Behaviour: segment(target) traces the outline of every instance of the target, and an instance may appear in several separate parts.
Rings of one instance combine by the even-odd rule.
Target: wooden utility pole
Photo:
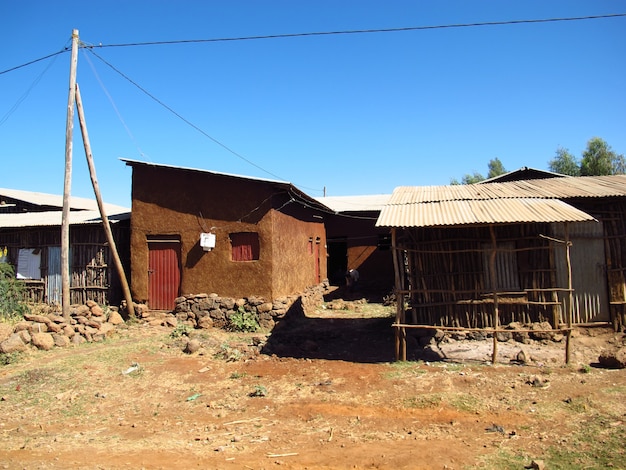
[[[62,313],[66,320],[70,318],[70,306],[71,302],[70,289],[69,252],[69,227],[70,199],[72,167],[72,147],[76,76],[78,51],[79,31],[75,29],[72,33],[72,42],[69,87],[66,126],[65,163],[65,169],[63,203],[61,231],[61,263],[62,285]]]
[[[104,205],[102,200],[98,182],[89,139],[82,101],[78,84],[76,84],[76,103],[85,152],[90,174],[91,180],[109,246],[120,280],[129,315],[134,317],[134,309],[129,287],[122,263],[120,259],[110,226]]]

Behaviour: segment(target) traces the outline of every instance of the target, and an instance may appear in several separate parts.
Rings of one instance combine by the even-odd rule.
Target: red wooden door
[[[179,296],[181,275],[180,270],[180,243],[173,241],[149,241],[149,265],[148,270],[149,280],[148,284],[149,292],[149,308],[156,310],[172,310],[175,306],[174,300]]]

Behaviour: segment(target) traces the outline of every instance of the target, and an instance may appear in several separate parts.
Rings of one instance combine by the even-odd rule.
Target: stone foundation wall
[[[209,294],[202,293],[182,296],[176,299],[176,308],[171,312],[157,312],[146,310],[141,311],[140,315],[143,320],[152,325],[158,325],[176,327],[181,324],[194,328],[214,328],[231,329],[233,316],[239,312],[250,313],[262,329],[270,330],[291,311],[295,314],[303,313],[320,305],[324,300],[323,296],[330,286],[326,282],[316,286],[310,287],[302,294],[278,298],[272,301],[267,301],[260,297],[253,296],[242,298],[221,297],[215,293]]]

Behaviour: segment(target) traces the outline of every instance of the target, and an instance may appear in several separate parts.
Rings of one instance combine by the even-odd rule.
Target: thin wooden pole
[[[490,231],[492,242],[492,251],[490,256],[489,269],[491,281],[491,286],[493,290],[493,302],[494,306],[493,317],[493,326],[494,330],[493,335],[493,340],[492,363],[495,364],[497,357],[497,341],[499,317],[496,271],[496,265],[497,243],[494,226],[490,225]]]
[[[564,225],[565,244],[566,254],[566,259],[568,280],[569,298],[569,306],[567,314],[567,326],[568,330],[566,334],[566,356],[565,361],[569,365],[571,352],[571,332],[574,303],[574,298],[572,276],[571,256],[570,249],[572,244],[569,237],[569,226],[567,222]]]
[[[69,321],[71,299],[70,294],[69,249],[70,236],[69,235],[69,224],[70,202],[72,167],[72,149],[75,94],[75,90],[77,66],[79,31],[75,28],[72,33],[72,43],[70,67],[69,87],[67,111],[66,124],[65,163],[64,188],[61,230],[61,263],[62,285],[62,314],[65,319]]]
[[[394,269],[395,279],[396,309],[396,323],[399,324],[403,323],[403,318],[402,311],[404,307],[404,303],[403,287],[401,283],[400,269],[398,257],[399,253],[397,246],[397,233],[396,228],[391,228],[392,242],[392,249]],[[399,328],[395,328],[395,357],[396,361],[400,360],[401,354],[401,333]]]
[[[105,232],[110,249],[120,280],[129,315],[134,317],[135,315],[132,298],[127,280],[121,260],[118,253],[104,205],[102,200],[98,182],[89,139],[82,101],[78,84],[76,84],[76,103],[85,152],[93,188],[101,216]]]

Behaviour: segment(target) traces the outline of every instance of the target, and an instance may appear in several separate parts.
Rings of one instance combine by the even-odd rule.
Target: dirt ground
[[[545,463],[547,468],[626,468],[624,438],[626,371],[596,368],[599,352],[623,342],[623,335],[604,328],[577,329],[572,341],[572,361],[565,366],[565,343],[498,343],[498,364],[490,365],[492,341],[444,341],[424,347],[417,338],[408,350],[412,361],[393,363],[393,333],[388,309],[362,309],[358,312],[321,309],[315,314],[282,323],[272,334],[228,333],[212,329],[190,334],[202,345],[193,355],[182,351],[189,337],[171,329],[129,325],[104,342],[45,352],[33,351],[0,368],[0,469],[160,469],[183,468],[222,469],[417,469],[524,468]],[[590,442],[587,450],[585,429],[600,443],[617,439],[621,444],[606,456]],[[568,464],[557,465],[560,450],[581,453]],[[529,362],[521,364],[515,360],[523,348]]]

